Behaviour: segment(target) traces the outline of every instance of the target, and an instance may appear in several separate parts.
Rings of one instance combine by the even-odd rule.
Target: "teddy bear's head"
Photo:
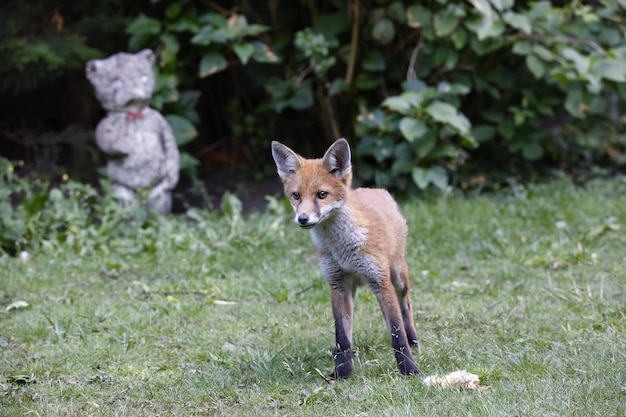
[[[152,95],[155,81],[153,69],[154,55],[153,51],[146,49],[134,54],[124,53],[118,53],[105,59],[88,61],[86,68],[86,75],[94,88],[98,99],[105,110],[113,112],[137,112],[147,106]]]

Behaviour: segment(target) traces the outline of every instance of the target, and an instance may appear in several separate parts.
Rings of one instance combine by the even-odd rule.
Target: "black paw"
[[[337,347],[336,347],[333,353],[333,357],[335,365],[334,371],[330,377],[335,380],[340,379],[345,379],[349,377],[353,369],[353,353],[351,349],[341,350]]]
[[[424,376],[424,375],[416,365],[411,361],[405,361],[403,362],[398,364],[400,372],[404,375],[414,375],[420,377]]]
[[[333,380],[340,380],[349,378],[352,372],[353,368],[352,364],[347,362],[346,362],[338,366],[336,366],[333,372],[330,376],[329,378]]]

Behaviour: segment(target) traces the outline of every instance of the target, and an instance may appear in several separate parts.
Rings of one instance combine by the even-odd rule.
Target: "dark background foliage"
[[[65,173],[89,183],[98,180],[104,161],[93,140],[93,129],[103,113],[83,75],[86,60],[149,47],[158,53],[158,81],[152,105],[164,113],[174,128],[181,151],[182,167],[188,178],[201,178],[219,171],[255,179],[274,174],[268,148],[269,140],[280,139],[306,155],[320,154],[337,136],[350,139],[358,165],[356,182],[390,188],[411,195],[429,187],[495,187],[511,179],[526,180],[560,171],[580,177],[619,173],[624,167],[623,103],[626,96],[626,45],[625,4],[619,1],[523,2],[496,0],[402,2],[389,0],[255,1],[126,0],[6,2],[0,4],[0,153],[11,161],[25,160],[24,171],[59,176]]]

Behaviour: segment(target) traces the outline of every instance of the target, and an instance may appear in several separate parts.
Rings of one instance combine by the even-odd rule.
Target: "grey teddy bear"
[[[89,61],[86,66],[86,75],[94,88],[98,99],[108,114],[99,123],[94,134],[99,147],[109,158],[107,166],[108,175],[112,182],[112,191],[120,199],[131,206],[137,202],[137,192],[144,190],[147,195],[147,206],[153,213],[166,214],[171,211],[172,201],[172,190],[179,180],[179,152],[172,129],[160,112],[148,106],[154,87],[155,79],[153,70],[154,54],[151,50],[145,49],[135,54],[119,53],[105,59]]]

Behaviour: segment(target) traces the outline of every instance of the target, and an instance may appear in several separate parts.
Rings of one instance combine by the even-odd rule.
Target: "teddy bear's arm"
[[[162,144],[165,155],[165,162],[163,183],[165,189],[173,189],[179,181],[179,173],[180,157],[178,147],[171,127],[164,117],[160,114],[160,122],[162,125],[161,132],[162,130]]]
[[[125,157],[128,153],[128,145],[124,143],[125,137],[120,134],[120,130],[119,123],[113,118],[108,117],[101,120],[96,129],[95,134],[95,138],[99,148],[110,157]]]

